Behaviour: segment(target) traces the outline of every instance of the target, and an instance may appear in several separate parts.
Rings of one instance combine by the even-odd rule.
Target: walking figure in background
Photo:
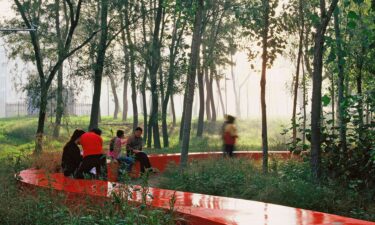
[[[234,123],[235,123],[235,117],[234,117],[230,115],[226,115],[226,119],[223,125],[222,135],[223,141],[224,157],[229,156],[229,157],[233,157],[233,153],[235,148],[236,140],[238,137],[237,133],[237,129]]]

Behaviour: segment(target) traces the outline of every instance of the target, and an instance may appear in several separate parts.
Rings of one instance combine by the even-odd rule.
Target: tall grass
[[[167,211],[151,208],[146,200],[137,205],[131,203],[128,198],[123,198],[119,195],[113,195],[110,199],[99,202],[89,196],[84,200],[71,202],[63,193],[57,193],[53,191],[40,189],[34,190],[23,188],[17,184],[14,175],[19,170],[30,167],[34,160],[29,160],[26,158],[15,157],[4,160],[0,160],[0,202],[2,202],[0,209],[0,224],[5,225],[22,225],[35,224],[39,225],[62,224],[81,224],[85,225],[98,224],[122,224],[157,225],[164,224],[168,225],[177,224],[181,220],[175,213],[171,205],[171,210]],[[124,189],[128,190],[129,186],[125,186]]]
[[[308,163],[293,161],[271,161],[271,172],[265,176],[262,172],[261,166],[258,162],[234,158],[236,159],[214,159],[202,161],[194,161],[182,172],[175,166],[169,167],[166,172],[162,174],[158,187],[169,189],[238,198],[261,201],[294,207],[315,210],[368,220],[375,220],[375,203],[371,195],[375,194],[374,190],[370,190],[359,192],[342,186],[336,181],[330,180],[326,180],[319,184],[315,183],[311,177],[310,171]]]

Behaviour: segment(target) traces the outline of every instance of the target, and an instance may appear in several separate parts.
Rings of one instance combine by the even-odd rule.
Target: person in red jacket
[[[236,140],[238,137],[237,133],[237,129],[234,123],[236,118],[230,115],[226,115],[226,120],[224,123],[223,127],[223,131],[222,135],[223,141],[224,156],[227,156],[232,157],[236,142]]]
[[[76,178],[82,179],[86,175],[91,177],[94,175],[90,172],[94,167],[96,170],[96,175],[95,173],[94,178],[105,177],[106,173],[106,158],[103,152],[103,140],[101,137],[102,132],[99,128],[95,128],[88,132],[87,132],[80,137],[80,143],[82,147],[83,151],[83,158],[82,162],[79,167],[76,174]]]

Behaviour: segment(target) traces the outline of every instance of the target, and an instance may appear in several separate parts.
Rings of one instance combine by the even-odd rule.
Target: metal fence
[[[68,113],[69,115],[80,116],[86,115],[90,115],[91,113],[91,108],[92,104],[84,103],[76,103],[67,107]]]
[[[18,102],[16,103],[6,103],[5,108],[5,117],[16,117],[29,115],[28,108],[27,104],[24,102]]]
[[[30,115],[34,115],[38,113],[38,109],[30,110],[27,103],[25,102],[17,102],[15,103],[6,103],[5,106],[5,117],[17,117]],[[74,104],[68,105],[66,109],[66,114],[68,115],[75,116],[79,116],[90,115],[91,111],[91,104],[85,103],[76,103]],[[47,108],[47,113],[55,113],[55,105],[53,104],[49,104]]]

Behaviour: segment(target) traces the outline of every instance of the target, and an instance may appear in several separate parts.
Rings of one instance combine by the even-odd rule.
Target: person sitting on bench
[[[78,146],[80,139],[80,137],[86,132],[77,128],[73,133],[70,139],[66,144],[63,149],[62,159],[62,163],[61,164],[64,175],[65,176],[74,176],[82,160],[82,156],[80,150]]]
[[[97,179],[100,177],[106,177],[106,158],[103,152],[103,140],[101,137],[102,132],[99,128],[95,128],[88,132],[87,132],[81,136],[80,141],[81,146],[82,144],[83,152],[83,159],[81,164],[77,171],[76,178],[82,179],[86,175],[92,176]],[[94,176],[90,171],[95,167],[96,172]]]
[[[123,130],[118,130],[116,133],[116,137],[112,138],[110,142],[109,150],[108,154],[113,160],[117,160],[121,165],[120,170],[120,172],[124,171],[130,172],[131,170],[132,164],[134,163],[134,159],[133,158],[126,155],[127,154],[122,154],[121,149],[122,151],[122,146],[126,144],[125,134]]]
[[[129,156],[133,156],[134,154],[135,159],[140,162],[140,166],[141,174],[144,174],[146,170],[152,172],[157,172],[157,170],[151,167],[151,165],[148,157],[147,154],[142,151],[143,144],[143,140],[142,135],[143,131],[141,127],[137,127],[135,130],[133,135],[128,138],[126,148],[128,157]]]

